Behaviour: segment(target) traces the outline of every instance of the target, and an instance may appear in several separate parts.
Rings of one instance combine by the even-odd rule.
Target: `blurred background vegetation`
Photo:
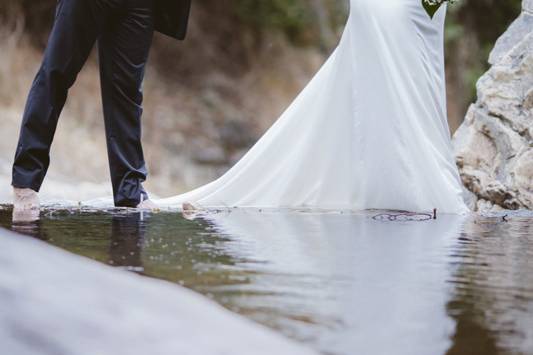
[[[210,180],[225,170],[267,129],[310,78],[337,43],[347,16],[349,0],[194,0],[188,39],[183,43],[156,34],[145,86],[144,143],[152,176],[148,187],[160,195],[175,193]],[[2,138],[0,142],[0,174],[8,175],[24,101],[39,63],[53,19],[56,0],[0,0],[0,112],[2,116]],[[488,55],[495,41],[520,13],[520,0],[461,0],[449,10],[446,33],[449,119],[453,131],[459,126],[469,104],[475,99],[475,82],[487,68]],[[107,165],[99,96],[98,66],[93,54],[72,91],[59,127],[56,143],[53,148],[51,174],[59,179],[107,182]]]

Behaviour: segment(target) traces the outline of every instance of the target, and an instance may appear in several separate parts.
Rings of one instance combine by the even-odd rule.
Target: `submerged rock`
[[[0,353],[23,355],[92,355],[96,354],[161,355],[177,354],[190,355],[251,355],[271,354],[302,355],[316,353],[252,322],[233,314],[207,299],[179,286],[118,270],[60,250],[33,239],[17,235],[0,229],[0,264],[2,268],[0,275]]]
[[[533,21],[533,0],[523,0],[523,13],[498,41],[490,56],[492,67],[477,83],[478,99],[469,109],[464,122],[454,136],[454,147],[460,172],[466,188],[475,195],[474,208],[478,210],[517,209],[533,209]]]

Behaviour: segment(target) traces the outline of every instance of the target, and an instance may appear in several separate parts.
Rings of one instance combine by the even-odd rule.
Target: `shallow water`
[[[51,244],[111,265],[184,285],[212,298],[226,307],[242,314],[329,354],[533,354],[533,214],[524,212],[503,216],[462,216],[441,215],[435,220],[412,221],[417,217],[376,218],[379,212],[363,214],[243,210],[235,210],[200,216],[191,221],[169,212],[151,214],[122,211],[49,210],[42,213],[40,221],[29,224],[11,224],[11,210],[5,207],[0,210],[0,226],[44,240]]]

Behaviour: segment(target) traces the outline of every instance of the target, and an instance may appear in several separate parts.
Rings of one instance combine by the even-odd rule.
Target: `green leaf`
[[[426,0],[422,0],[422,2],[423,6],[430,17],[433,18],[438,9],[441,7],[442,3],[431,5],[426,2]]]

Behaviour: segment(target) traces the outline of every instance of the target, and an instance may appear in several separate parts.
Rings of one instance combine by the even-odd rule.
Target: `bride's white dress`
[[[346,209],[351,210],[380,209],[394,209],[414,211],[429,211],[435,208],[445,213],[463,213],[468,211],[463,199],[461,183],[452,152],[450,134],[447,122],[443,49],[444,5],[432,20],[422,7],[420,0],[351,0],[349,19],[338,47],[312,80],[279,119],[241,160],[219,179],[190,192],[174,197],[157,201],[162,206],[179,208],[185,201],[206,208],[234,207]]]

